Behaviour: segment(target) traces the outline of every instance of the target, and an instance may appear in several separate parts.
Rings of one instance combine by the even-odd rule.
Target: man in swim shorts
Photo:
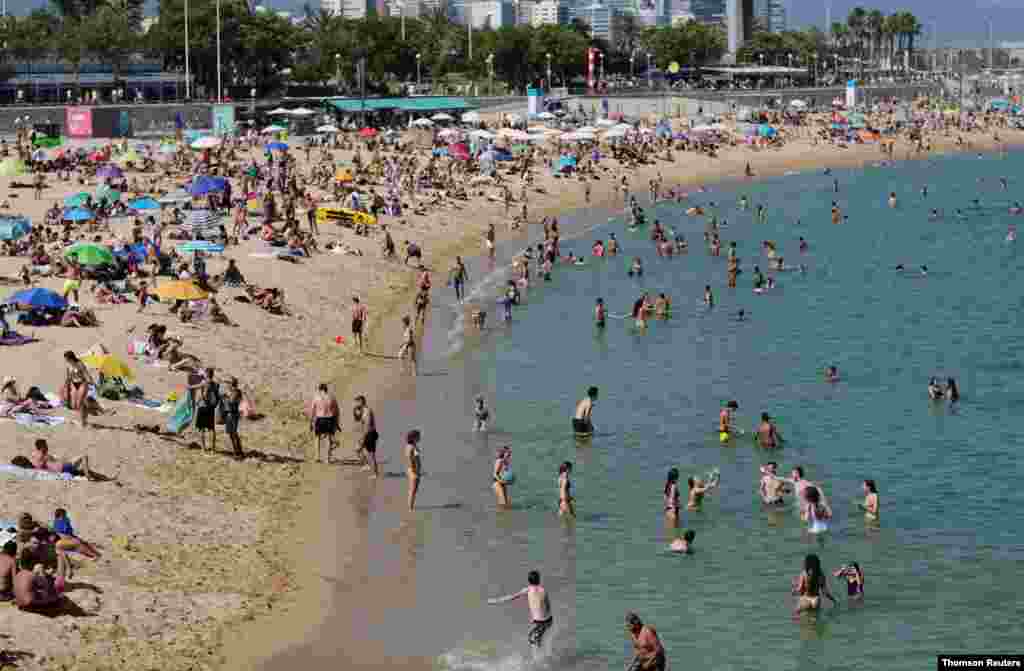
[[[593,433],[592,416],[593,405],[598,396],[598,388],[592,385],[588,390],[587,397],[578,402],[572,421],[573,429],[576,434],[589,435]]]
[[[528,635],[528,640],[531,646],[540,647],[544,637],[553,625],[553,618],[549,599],[545,589],[541,584],[541,578],[539,572],[535,570],[528,573],[528,586],[513,594],[499,598],[487,600],[489,604],[494,605],[506,603],[517,599],[526,595],[531,618],[531,625]]]
[[[779,506],[784,504],[784,495],[787,491],[786,482],[777,475],[777,462],[769,462],[761,468],[762,475],[759,490],[763,503],[767,505]]]
[[[720,433],[720,440],[726,441],[731,437],[732,431],[731,425],[733,412],[738,409],[738,403],[734,400],[727,402],[720,412],[720,425],[719,429]]]
[[[628,668],[628,671],[665,671],[667,664],[665,652],[655,629],[649,625],[645,625],[637,614],[631,612],[626,615],[626,627],[632,639],[635,655],[633,660]]]
[[[361,353],[364,349],[363,330],[367,315],[367,307],[361,303],[358,296],[353,296],[352,300],[351,319],[351,328],[352,334]]]
[[[376,456],[376,452],[379,435],[377,429],[375,414],[368,406],[365,395],[359,395],[354,399],[353,416],[358,438],[358,444],[357,455],[361,456],[365,462],[363,470],[372,470],[374,478],[378,477],[378,464]]]

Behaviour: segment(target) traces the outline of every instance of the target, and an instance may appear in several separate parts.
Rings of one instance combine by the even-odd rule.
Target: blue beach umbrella
[[[226,182],[224,178],[205,176],[200,176],[195,178],[187,190],[191,195],[196,196],[206,195],[210,193],[224,191]]]
[[[0,240],[9,241],[16,240],[27,234],[32,228],[29,220],[25,217],[0,217]]]
[[[270,150],[284,151],[289,149],[289,145],[285,143],[281,142],[274,142],[266,144],[266,148]]]
[[[8,304],[25,305],[36,308],[42,308],[59,309],[67,307],[67,301],[60,295],[50,290],[41,288],[33,288],[19,291],[11,295],[4,303]]]
[[[72,221],[86,221],[94,219],[95,215],[89,210],[83,207],[66,208],[61,219]]]
[[[131,200],[126,205],[131,209],[139,211],[146,210],[157,210],[161,208],[160,203],[151,197],[147,196]]]
[[[144,261],[147,257],[147,246],[143,243],[139,243],[123,247],[113,252],[114,256],[124,259],[133,259],[137,261]]]

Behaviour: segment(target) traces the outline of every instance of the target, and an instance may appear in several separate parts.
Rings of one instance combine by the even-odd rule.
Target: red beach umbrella
[[[379,133],[375,128],[365,127],[359,131],[359,136],[366,138],[370,138],[375,136]]]

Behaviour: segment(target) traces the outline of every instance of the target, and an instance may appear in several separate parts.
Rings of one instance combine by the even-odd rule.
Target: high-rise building
[[[726,0],[691,0],[690,5],[690,11],[697,21],[707,24],[719,24],[724,26],[726,22]]]
[[[467,23],[467,0],[449,0],[447,4],[447,11],[449,19],[454,22],[459,24],[463,24]]]
[[[612,38],[613,29],[612,24],[613,11],[610,6],[596,1],[588,5],[581,3],[575,7],[575,17],[580,19],[590,27],[592,37],[605,39],[608,43],[613,43]]]
[[[546,25],[563,25],[569,23],[570,19],[570,6],[568,0],[539,0],[534,6],[532,16],[531,24],[535,26]]]
[[[768,0],[768,17],[767,26],[769,31],[775,33],[780,33],[787,30],[787,13],[785,0]]]
[[[487,28],[496,29],[514,24],[514,13],[512,3],[505,0],[477,0],[469,3],[467,19],[474,28]]]
[[[377,10],[377,0],[321,0],[321,6],[324,10],[341,17],[348,19],[360,19],[374,14]]]
[[[728,43],[727,50],[729,55],[733,57],[743,45],[750,38],[753,26],[754,16],[754,0],[727,0],[726,4],[727,32]]]

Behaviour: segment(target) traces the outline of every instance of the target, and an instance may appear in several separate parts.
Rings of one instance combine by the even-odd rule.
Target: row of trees
[[[586,22],[578,19],[568,26],[517,26],[469,31],[441,13],[406,19],[373,16],[353,21],[307,6],[300,22],[252,7],[247,0],[220,0],[222,75],[225,86],[257,87],[261,94],[278,89],[287,81],[322,85],[333,84],[344,90],[354,88],[357,54],[367,54],[367,81],[372,91],[425,77],[435,81],[466,82],[492,78],[519,88],[552,75],[556,82],[568,82],[584,74],[587,48],[599,48],[603,72],[642,74],[649,64],[663,70],[673,61],[685,66],[719,61],[727,45],[723,28],[692,22],[680,26],[642,27],[631,17],[615,17],[612,43],[592,38]],[[58,57],[78,70],[83,62],[94,61],[111,65],[117,78],[126,62],[141,55],[161,60],[167,70],[185,70],[185,0],[159,0],[157,20],[145,33],[142,29],[143,0],[51,0],[50,6],[20,18],[6,17],[0,24],[0,40],[8,46],[2,53],[10,60],[35,61]],[[856,7],[845,24],[834,24],[830,37],[815,29],[774,34],[758,29],[739,57],[749,62],[765,56],[772,62],[784,62],[791,53],[800,64],[810,65],[812,57],[827,58],[833,53],[883,62],[899,49],[911,49],[922,28],[916,18],[906,11],[887,16]],[[216,84],[216,5],[212,2],[190,2],[188,23],[190,67],[196,83],[212,91]]]

